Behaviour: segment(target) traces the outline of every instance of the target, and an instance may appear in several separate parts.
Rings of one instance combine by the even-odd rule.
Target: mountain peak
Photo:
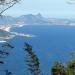
[[[39,13],[35,16],[42,17],[44,17]]]

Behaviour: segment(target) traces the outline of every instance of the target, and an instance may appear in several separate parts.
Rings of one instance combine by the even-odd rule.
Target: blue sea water
[[[8,42],[12,44],[15,48],[14,49],[9,52],[11,52],[10,56],[3,60],[7,63],[6,64],[1,66],[4,69],[8,69],[8,70],[13,72],[13,75],[33,75],[28,71],[27,66],[25,62],[26,58],[23,48],[24,48],[23,46],[25,42],[26,42],[32,45],[33,49],[33,50],[38,57],[39,58],[40,66],[41,69],[44,75],[51,75],[49,74],[50,72],[51,66],[54,61],[59,61],[64,62],[62,63],[69,61],[67,60],[71,59],[71,57],[70,53],[75,50],[75,26],[54,26],[56,25],[51,26],[47,25],[49,26],[45,25],[27,25],[29,26],[24,26],[20,28],[15,28],[11,29],[11,31],[16,32],[26,33],[31,34],[36,36],[37,37],[33,37],[27,38],[28,37],[17,36],[12,39],[8,40]]]

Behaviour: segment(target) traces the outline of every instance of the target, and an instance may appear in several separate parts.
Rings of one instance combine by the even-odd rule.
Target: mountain
[[[23,25],[21,24],[26,25],[75,25],[75,20],[71,21],[73,20],[66,19],[62,19],[52,18],[47,18],[43,17],[40,13],[36,15],[29,14],[27,15],[23,15],[19,17],[14,18],[16,17],[6,16],[1,16],[0,19],[0,25],[4,25],[2,24],[6,25],[4,24],[10,25],[14,25],[12,24],[17,25]]]
[[[10,16],[4,16],[0,17],[0,24],[19,24],[32,25],[30,24],[34,25],[43,24],[41,25],[48,24],[49,24],[47,19],[45,18],[40,14],[35,15],[29,14],[27,15],[23,15],[19,17],[15,18]]]
[[[31,25],[31,24],[34,25],[43,24],[41,25],[46,24],[48,24],[48,20],[45,18],[40,14],[35,15],[29,14],[30,15],[25,15],[21,16],[16,19],[16,22],[23,22],[24,24]]]
[[[14,18],[10,16],[0,16],[0,24],[10,24],[15,22],[15,18]]]

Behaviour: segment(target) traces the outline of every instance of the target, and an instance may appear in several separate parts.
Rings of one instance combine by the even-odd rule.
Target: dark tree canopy
[[[0,14],[1,16],[3,12],[4,12],[15,5],[15,4],[19,2],[21,0],[0,0]]]

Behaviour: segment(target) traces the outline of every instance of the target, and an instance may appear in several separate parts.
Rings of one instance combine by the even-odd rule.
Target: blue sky
[[[71,5],[66,2],[71,1],[69,0],[22,0],[20,3],[16,4],[16,5],[5,12],[3,13],[5,14],[13,16],[17,16],[29,14],[34,14],[41,13],[43,16],[48,17],[53,17],[58,18],[56,17],[60,18],[59,17],[63,18],[67,17],[66,18],[70,17],[68,18],[74,18],[75,16],[75,4],[71,4]]]

